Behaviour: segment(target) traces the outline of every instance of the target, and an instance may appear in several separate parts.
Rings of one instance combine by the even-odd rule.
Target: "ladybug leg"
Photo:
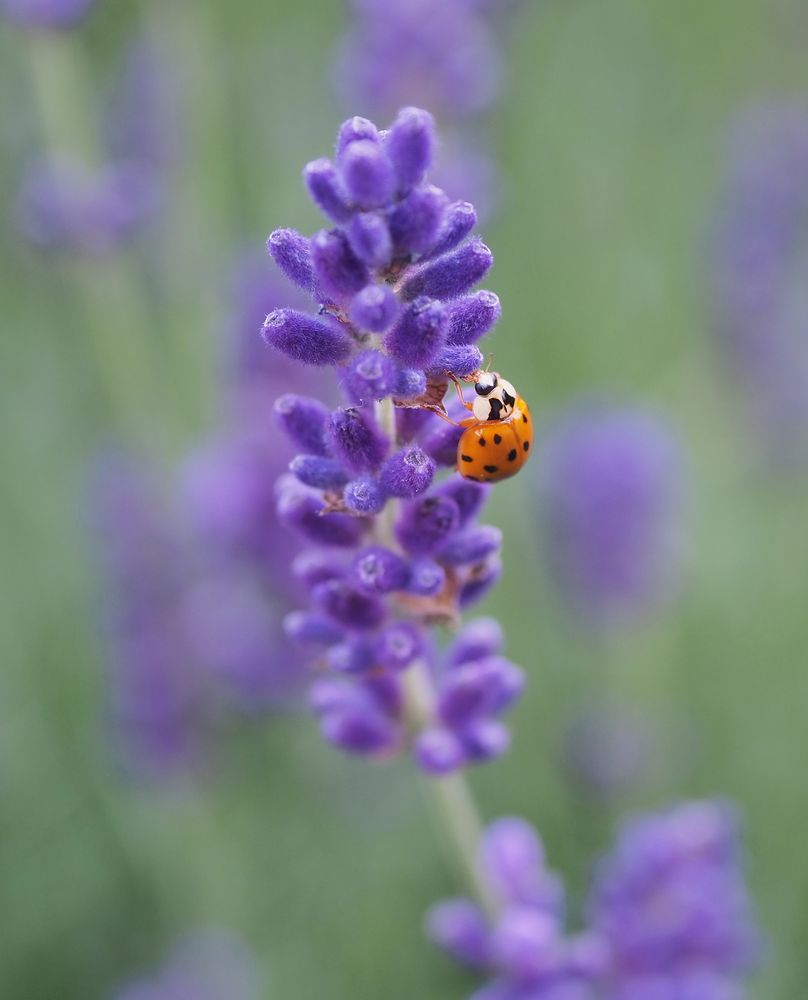
[[[424,407],[434,413],[446,422],[453,426],[463,426],[463,423],[454,421],[448,414],[442,405],[434,404],[428,404]]]
[[[463,407],[470,411],[473,409],[473,404],[467,402],[464,397],[460,380],[452,373],[447,373],[449,378],[454,384],[457,395]]]

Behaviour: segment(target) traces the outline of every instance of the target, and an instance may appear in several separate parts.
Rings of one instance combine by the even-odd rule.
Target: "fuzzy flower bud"
[[[335,411],[331,416],[330,425],[330,439],[334,451],[349,468],[357,472],[370,471],[378,467],[384,459],[389,443],[379,430],[372,419],[362,410],[355,408],[346,408]]]
[[[310,291],[313,284],[314,274],[309,240],[294,229],[278,229],[271,234],[267,241],[267,250],[283,274],[293,283],[306,291]]]
[[[262,334],[267,344],[295,360],[306,364],[320,366],[331,365],[343,360],[349,355],[352,346],[350,338],[335,321],[312,316],[294,309],[277,309],[266,317],[262,330]]]
[[[435,471],[435,463],[419,446],[410,446],[396,453],[386,460],[382,466],[379,475],[380,485],[388,496],[409,499],[424,493],[430,487]]]
[[[419,297],[409,305],[385,339],[385,347],[395,359],[404,365],[414,367],[426,367],[439,353],[445,342],[445,309],[441,303],[426,297]]]

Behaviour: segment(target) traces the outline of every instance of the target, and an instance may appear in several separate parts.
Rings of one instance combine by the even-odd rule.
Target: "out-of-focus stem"
[[[110,405],[116,411],[125,431],[142,443],[149,437],[149,428],[155,426],[154,383],[148,357],[150,323],[142,292],[133,279],[125,251],[116,251],[87,260],[75,254],[64,262],[64,269],[80,294],[84,313],[83,329],[101,375]],[[61,156],[72,157],[93,169],[101,161],[97,128],[94,123],[91,91],[86,81],[80,56],[76,51],[74,38],[69,34],[32,33],[27,43],[31,78],[47,157],[55,162]]]
[[[463,876],[482,907],[493,917],[498,911],[498,902],[480,874],[477,864],[477,854],[482,832],[482,825],[476,802],[466,778],[460,772],[444,776],[423,778],[430,803]],[[436,691],[427,664],[419,659],[402,674],[406,717],[412,729],[419,730],[433,724],[435,719]],[[379,543],[392,548],[396,546],[393,529],[399,501],[390,500],[377,521],[376,538]],[[395,407],[391,398],[376,402],[376,415],[379,425],[391,441],[395,443]]]

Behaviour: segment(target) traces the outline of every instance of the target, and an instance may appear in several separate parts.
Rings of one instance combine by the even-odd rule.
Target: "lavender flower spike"
[[[491,252],[472,231],[476,216],[471,205],[451,201],[428,177],[436,142],[432,115],[417,108],[405,108],[385,133],[365,118],[349,118],[338,131],[335,161],[316,159],[303,172],[312,197],[331,222],[309,240],[292,229],[277,229],[268,239],[268,250],[283,275],[314,298],[311,312],[281,308],[269,314],[262,330],[266,344],[297,362],[335,368],[346,404],[330,411],[316,400],[286,394],[274,406],[281,428],[299,450],[277,488],[278,518],[314,547],[298,577],[308,591],[309,608],[286,618],[287,633],[325,652],[319,661],[341,677],[337,686],[320,687],[313,704],[326,740],[348,752],[384,756],[408,749],[424,771],[438,776],[497,756],[509,743],[502,717],[518,697],[524,680],[520,670],[500,655],[500,635],[470,642],[461,631],[457,647],[439,655],[429,635],[435,622],[454,623],[498,578],[501,532],[477,522],[488,489],[450,474],[446,483],[434,484],[440,464],[453,466],[459,427],[446,425],[425,407],[446,392],[449,371],[463,378],[479,369],[483,358],[473,342],[496,324],[500,301],[490,292],[471,290],[492,264]],[[434,691],[430,713],[412,728],[406,694],[416,673]],[[327,555],[342,550],[343,560]]]

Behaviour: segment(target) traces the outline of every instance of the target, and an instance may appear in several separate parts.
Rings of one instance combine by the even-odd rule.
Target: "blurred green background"
[[[472,984],[422,939],[422,913],[435,898],[458,890],[410,765],[348,762],[324,746],[308,717],[270,717],[234,727],[205,780],[157,788],[125,782],[113,766],[103,727],[105,667],[98,612],[101,590],[87,509],[88,475],[98,448],[115,437],[77,287],[102,283],[93,307],[99,325],[114,301],[118,267],[131,268],[146,294],[122,320],[149,345],[150,369],[144,378],[124,369],[125,392],[148,413],[146,435],[166,473],[183,450],[217,423],[215,333],[224,307],[213,296],[236,250],[284,224],[310,231],[319,223],[299,180],[301,164],[326,152],[343,113],[330,84],[331,48],[346,19],[339,3],[101,3],[79,37],[93,79],[104,80],[121,46],[142,19],[170,45],[194,89],[189,144],[167,211],[130,260],[113,265],[53,261],[24,247],[6,210],[0,231],[2,315],[0,425],[2,566],[0,608],[0,995],[9,1000],[106,998],[123,980],[159,963],[176,934],[199,925],[227,925],[243,936],[267,970],[267,998],[450,998]],[[511,374],[539,420],[580,393],[601,392],[661,409],[683,436],[687,468],[687,563],[681,591],[672,607],[607,647],[587,639],[563,613],[543,574],[533,480],[526,473],[496,490],[488,520],[505,527],[505,577],[484,606],[506,624],[509,656],[529,670],[529,690],[512,718],[513,748],[505,758],[471,776],[486,817],[521,813],[539,825],[552,864],[579,894],[594,856],[607,847],[619,814],[689,796],[723,794],[737,801],[746,820],[750,877],[769,949],[752,994],[765,1000],[798,1000],[808,980],[808,872],[804,710],[808,703],[808,491],[804,477],[770,475],[756,454],[710,338],[705,257],[723,169],[724,134],[734,114],[761,95],[798,93],[808,86],[808,11],[802,2],[747,0],[537,0],[522,5],[505,37],[510,82],[491,123],[508,186],[500,212],[483,233],[497,260],[487,285],[502,297],[504,317],[493,342],[498,370]],[[647,711],[658,737],[647,780],[630,794],[598,804],[575,791],[559,764],[559,740],[572,711],[606,689]],[[11,206],[23,159],[40,142],[24,37],[3,24],[0,44],[1,202]]]

